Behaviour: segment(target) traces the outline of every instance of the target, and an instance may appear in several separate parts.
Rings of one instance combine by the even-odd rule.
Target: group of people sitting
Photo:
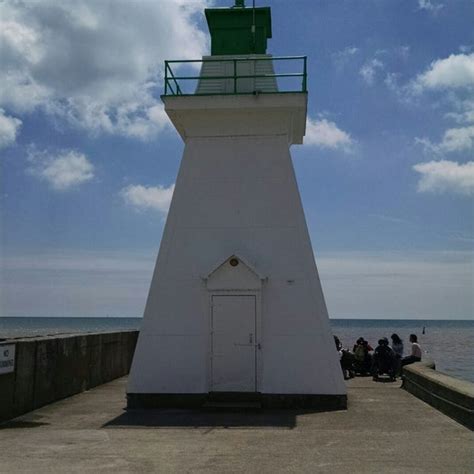
[[[410,334],[409,338],[411,345],[410,355],[404,357],[404,347],[403,342],[399,336],[394,333],[391,337],[391,345],[386,337],[380,339],[375,350],[362,336],[357,340],[352,351],[343,348],[338,336],[334,336],[335,344],[340,356],[340,362],[345,379],[352,378],[357,374],[362,375],[372,375],[375,381],[381,374],[387,374],[393,382],[400,375],[403,366],[416,362],[421,361],[422,353],[416,334]]]

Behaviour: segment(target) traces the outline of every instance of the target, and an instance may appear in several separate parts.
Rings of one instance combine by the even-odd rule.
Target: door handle
[[[254,337],[253,333],[249,333],[249,343],[234,343],[234,346],[254,347],[255,347],[259,350],[261,350],[261,346],[260,343],[255,344],[254,341]]]
[[[234,346],[252,347],[256,347],[259,350],[261,350],[261,344],[259,343],[255,344],[251,343],[234,343]]]

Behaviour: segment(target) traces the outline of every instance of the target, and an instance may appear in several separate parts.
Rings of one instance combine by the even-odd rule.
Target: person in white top
[[[411,348],[411,355],[407,356],[402,359],[401,364],[402,367],[406,365],[421,361],[422,355],[421,347],[418,343],[416,334],[411,334],[409,338],[410,342],[412,343]]]

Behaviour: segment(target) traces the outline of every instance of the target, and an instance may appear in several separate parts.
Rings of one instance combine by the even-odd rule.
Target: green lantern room
[[[236,0],[233,6],[225,8],[209,8],[204,10],[211,38],[211,54],[195,60],[165,60],[164,96],[173,95],[199,95],[264,94],[295,92],[306,93],[307,71],[305,56],[296,56],[278,57],[267,53],[268,41],[272,36],[271,7],[256,7],[246,6],[244,0]],[[195,65],[200,67],[200,72],[197,77]]]
[[[272,38],[271,21],[271,14],[270,7],[246,8],[243,0],[237,2],[232,8],[214,8],[206,9],[205,13],[211,37],[211,56],[230,55],[266,54],[267,48],[267,39]]]

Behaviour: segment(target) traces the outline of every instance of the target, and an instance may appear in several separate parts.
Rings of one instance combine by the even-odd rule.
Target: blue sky
[[[308,55],[309,120],[305,145],[292,147],[293,161],[331,317],[444,318],[473,318],[474,164],[474,1],[378,0],[371,1],[269,0],[256,4],[272,6],[273,37],[269,42],[269,52],[275,55]],[[175,0],[143,1],[65,1],[1,2],[0,109],[1,200],[1,316],[141,316],[183,146],[161,108],[163,59],[201,58],[210,48],[202,9],[211,2]],[[213,2],[218,6],[230,6],[231,0]]]

